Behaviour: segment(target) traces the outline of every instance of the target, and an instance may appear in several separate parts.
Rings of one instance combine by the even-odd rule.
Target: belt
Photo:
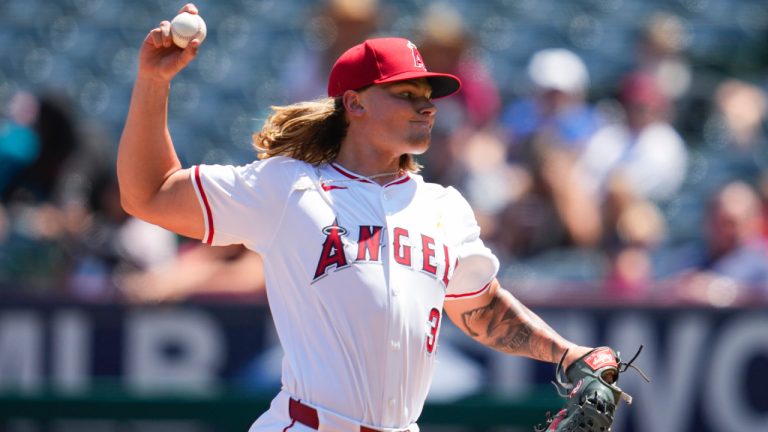
[[[304,404],[301,401],[291,398],[289,400],[289,415],[291,419],[315,430],[319,430],[319,417],[316,409]],[[361,425],[359,430],[362,432],[380,432],[380,431]],[[394,431],[395,432],[410,432],[406,429]]]

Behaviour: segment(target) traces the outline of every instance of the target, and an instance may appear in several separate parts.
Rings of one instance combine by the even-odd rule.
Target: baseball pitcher
[[[607,347],[596,351],[565,340],[500,285],[496,278],[499,261],[480,239],[480,229],[466,200],[455,189],[425,182],[413,157],[427,151],[437,112],[432,100],[456,93],[462,85],[456,76],[429,71],[415,44],[400,38],[369,39],[343,53],[330,71],[327,98],[275,108],[253,140],[261,159],[243,166],[200,165],[182,168],[167,127],[167,107],[171,80],[197,56],[201,44],[196,38],[183,49],[173,44],[168,20],[148,33],[139,54],[138,73],[119,150],[117,167],[123,206],[131,214],[175,232],[214,245],[242,244],[263,256],[269,304],[283,350],[282,388],[269,409],[254,422],[249,431],[416,431],[435,367],[442,322],[447,316],[469,336],[494,349],[547,362],[559,363],[585,388],[594,389],[593,380],[611,386],[615,376],[601,371],[620,367],[614,352]],[[574,406],[555,419],[550,430],[594,430],[562,428],[598,414],[613,419],[608,400],[616,394],[608,391]],[[180,12],[198,14],[196,6],[188,4]]]

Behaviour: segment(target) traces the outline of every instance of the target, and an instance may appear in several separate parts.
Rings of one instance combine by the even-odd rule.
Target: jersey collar
[[[336,171],[345,177],[352,180],[358,181],[364,183],[378,185],[378,184],[367,177],[353,172],[343,167],[335,162],[331,162],[329,165]],[[407,170],[403,175],[383,185],[382,187],[388,187],[403,184],[410,180],[411,178]]]

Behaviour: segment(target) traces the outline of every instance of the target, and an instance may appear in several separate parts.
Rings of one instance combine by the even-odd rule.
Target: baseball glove
[[[565,407],[553,417],[548,412],[546,424],[535,426],[535,432],[610,432],[618,402],[623,399],[630,405],[633,399],[617,386],[619,375],[632,366],[646,381],[651,382],[644,373],[632,364],[642,350],[643,345],[629,362],[624,363],[619,360],[619,353],[608,347],[595,348],[569,366],[565,372],[565,380],[562,376],[562,367],[567,351],[563,355],[557,366],[553,382],[560,396],[567,398]]]

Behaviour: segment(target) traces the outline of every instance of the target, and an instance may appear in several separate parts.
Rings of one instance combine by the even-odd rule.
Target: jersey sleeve
[[[446,208],[449,218],[449,230],[451,234],[453,246],[452,250],[457,260],[456,266],[446,290],[446,301],[468,298],[480,295],[487,289],[499,270],[499,260],[488,247],[486,247],[480,237],[480,228],[469,204],[460,193],[453,188],[448,188]]]
[[[192,167],[190,176],[200,204],[205,224],[205,232],[202,242],[216,246],[242,244],[258,252],[264,252],[270,245],[279,227],[281,218],[298,171],[298,161],[286,158],[276,157],[242,166],[200,165]]]

